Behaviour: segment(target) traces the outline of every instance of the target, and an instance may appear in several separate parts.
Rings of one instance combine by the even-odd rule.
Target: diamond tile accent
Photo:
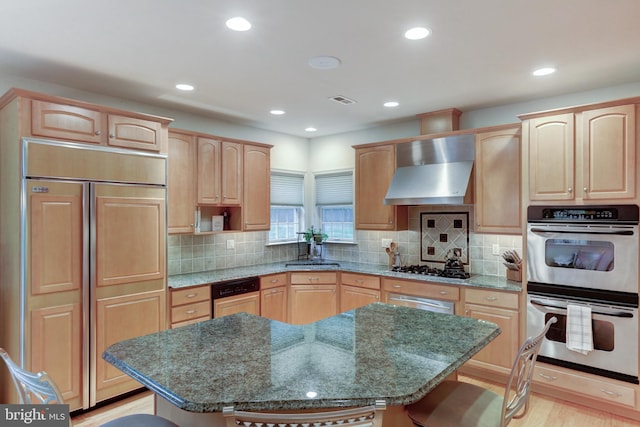
[[[432,212],[426,213],[424,212],[420,214],[421,236],[421,261],[441,263],[445,263],[445,257],[449,251],[459,247],[462,254],[461,261],[464,265],[469,263],[469,212]]]

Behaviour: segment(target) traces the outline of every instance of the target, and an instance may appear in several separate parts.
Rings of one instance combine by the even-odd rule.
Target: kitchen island
[[[105,360],[146,386],[156,394],[156,412],[184,426],[225,425],[221,412],[226,406],[241,410],[258,410],[275,411],[338,408],[374,404],[378,400],[384,400],[389,407],[401,407],[421,398],[497,336],[501,331],[495,324],[470,318],[430,312],[380,303],[376,303],[306,325],[291,325],[244,313],[222,317],[117,343],[108,348],[102,356]]]

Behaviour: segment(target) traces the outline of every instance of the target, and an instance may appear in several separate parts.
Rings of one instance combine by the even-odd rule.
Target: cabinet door
[[[492,132],[476,135],[475,144],[475,154],[476,158],[475,169],[476,232],[503,233],[521,234],[521,154],[520,127],[508,130]]]
[[[118,147],[135,149],[153,151],[159,152],[161,150],[162,134],[163,128],[159,122],[117,115],[108,115],[108,127],[109,131],[108,140],[108,145]]]
[[[340,289],[340,312],[343,312],[357,308],[376,302],[380,302],[380,291],[372,289],[362,288],[352,286],[342,285]]]
[[[570,113],[531,119],[529,121],[528,149],[529,161],[529,200],[573,200],[575,196],[575,157],[574,115]]]
[[[244,176],[243,180],[244,190],[244,199],[242,207],[242,212],[244,219],[244,231],[266,230],[270,230],[270,149],[266,147],[255,146],[251,145],[244,145]]]
[[[155,289],[163,289],[166,268],[165,189],[148,188],[131,186],[96,185],[95,209],[96,221],[96,287],[102,287],[152,281],[156,282]]]
[[[223,298],[218,300],[214,300],[214,317],[217,318],[237,313],[244,312],[251,314],[260,315],[260,292],[257,291],[233,297]]]
[[[384,199],[395,170],[395,145],[387,145],[356,149],[355,205],[356,213],[356,229],[381,230],[401,230],[408,228],[407,206],[384,205]]]
[[[170,133],[168,145],[168,233],[186,233],[193,232],[194,228],[195,198],[195,141],[193,136],[177,133]]]
[[[290,288],[290,323],[295,324],[305,324],[314,322],[337,314],[337,302],[336,285],[292,285]]]
[[[221,145],[222,158],[221,171],[221,178],[222,200],[221,204],[226,206],[231,205],[240,205],[242,201],[243,158],[243,145],[238,143],[223,141]]]
[[[31,370],[36,372],[44,370],[50,375],[60,390],[66,404],[70,404],[70,410],[82,409],[83,403],[83,388],[84,366],[82,346],[82,307],[80,303],[76,303],[52,307],[31,310]]]
[[[100,144],[103,138],[103,114],[98,111],[80,107],[36,100],[31,101],[31,131],[34,136],[41,136],[90,143]]]
[[[583,198],[592,200],[603,199],[632,199],[636,197],[636,140],[635,105],[627,105],[586,111],[581,114],[583,165],[582,170]]]
[[[197,202],[200,204],[221,204],[221,199],[220,174],[221,160],[220,141],[207,138],[198,137],[197,142]]]
[[[287,290],[286,286],[273,287],[275,288],[261,290],[261,303],[260,301],[261,316],[274,320],[283,322],[287,322],[288,318],[287,314],[288,310],[287,299]]]
[[[92,364],[96,380],[93,386],[95,391],[92,395],[92,404],[140,387],[139,383],[115,367],[101,359],[101,354],[111,345],[120,341],[162,331],[166,322],[165,299],[165,292],[163,290],[101,299],[96,302],[96,333],[92,341],[92,345],[94,349]]]
[[[475,355],[471,360],[479,362],[486,367],[492,368],[496,367],[501,371],[505,373],[509,372],[512,368],[519,346],[519,317],[518,311],[473,304],[465,304],[465,314],[470,317],[483,320],[497,324],[503,332],[488,345]]]

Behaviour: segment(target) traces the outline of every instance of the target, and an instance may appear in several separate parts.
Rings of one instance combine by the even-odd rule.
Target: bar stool
[[[8,353],[2,348],[0,348],[0,355],[7,366],[19,396],[21,404],[43,404],[56,403],[63,404],[64,402],[60,391],[55,383],[47,373],[43,371],[36,373],[31,372],[23,369],[13,362]],[[104,424],[100,427],[180,427],[172,422],[164,418],[158,416],[147,414],[132,414],[115,419]]]

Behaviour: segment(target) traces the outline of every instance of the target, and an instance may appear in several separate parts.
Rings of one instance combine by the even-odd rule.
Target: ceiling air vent
[[[329,99],[338,103],[345,105],[355,104],[357,102],[344,96],[338,95],[336,96],[330,97]]]

